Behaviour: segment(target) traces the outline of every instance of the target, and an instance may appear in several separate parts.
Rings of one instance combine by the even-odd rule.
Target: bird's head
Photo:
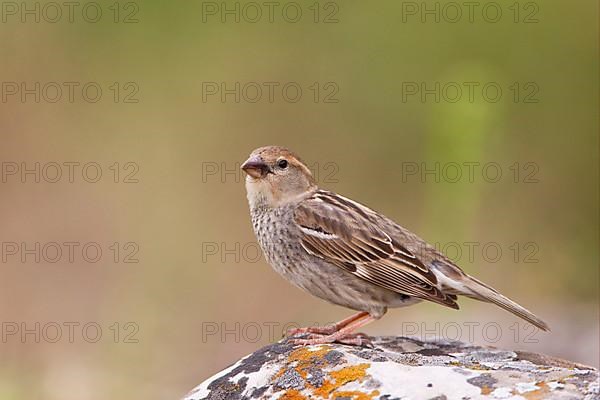
[[[246,181],[247,196],[251,206],[258,206],[277,207],[303,198],[317,189],[315,181],[309,168],[293,153],[285,148],[277,146],[269,146],[259,148],[253,151],[250,156],[241,166],[242,170],[247,174]]]

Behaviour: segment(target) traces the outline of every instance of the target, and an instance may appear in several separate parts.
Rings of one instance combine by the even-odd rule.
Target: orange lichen
[[[330,373],[330,376],[335,379],[337,385],[340,386],[346,383],[362,378],[366,375],[366,370],[370,365],[365,363],[354,366],[350,366]]]
[[[323,359],[324,356],[331,351],[331,346],[321,346],[315,350],[311,350],[311,348],[306,347],[302,347],[292,351],[288,357],[288,360],[292,362],[297,361],[301,363],[307,363],[313,362],[317,359]]]
[[[550,391],[550,389],[545,382],[541,381],[543,382],[537,382],[536,384],[539,388],[539,389],[532,391],[519,394],[529,400],[541,400],[545,398],[546,396]]]
[[[287,357],[290,363],[296,362],[297,364],[295,368],[302,378],[306,378],[308,370],[312,367],[322,367],[323,364],[329,362],[323,357],[332,350],[330,346],[320,346],[318,349],[314,350],[304,347],[295,350]]]
[[[282,367],[278,372],[273,375],[271,379],[274,380],[275,380],[280,377],[285,373],[286,369],[285,367]]]
[[[298,390],[288,390],[279,398],[282,400],[306,400],[307,398],[301,394]]]
[[[366,376],[366,371],[370,365],[365,363],[357,365],[350,366],[326,373],[322,385],[316,387],[307,380],[307,376],[311,370],[316,368],[323,371],[325,367],[332,364],[325,356],[332,351],[332,347],[324,345],[317,348],[302,347],[293,351],[288,355],[287,360],[304,380],[306,387],[315,398],[330,399],[335,399],[338,397],[347,397],[353,400],[370,400],[379,395],[379,391],[376,390],[369,393],[364,393],[360,391],[337,391],[340,387],[350,382],[362,379]],[[290,389],[285,391],[281,398],[284,400],[305,400],[306,398],[301,391]],[[281,376],[285,373],[286,369],[285,367],[277,371],[272,378],[274,380]]]
[[[481,386],[481,393],[482,395],[486,395],[490,394],[493,390],[494,389],[486,385],[485,384],[482,388]]]
[[[321,387],[314,389],[315,394],[324,398],[329,398],[329,395],[336,390],[347,383],[360,379],[366,376],[366,370],[370,365],[365,363],[353,366],[346,367],[336,371],[332,371],[328,374],[332,380],[326,380]]]
[[[467,368],[475,370],[490,370],[491,368],[486,366],[479,363],[475,363]]]

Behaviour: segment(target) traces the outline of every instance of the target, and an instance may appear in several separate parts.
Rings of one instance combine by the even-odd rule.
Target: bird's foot
[[[325,326],[314,326],[295,328],[291,328],[287,330],[285,336],[290,337],[300,335],[310,334],[325,335],[330,335],[334,334],[339,329],[334,325],[329,325]]]
[[[359,346],[373,347],[372,341],[371,341],[369,336],[363,333],[350,333],[336,332],[332,334],[309,333],[306,338],[295,338],[290,340],[293,344],[304,345],[314,345],[338,342],[337,343]]]

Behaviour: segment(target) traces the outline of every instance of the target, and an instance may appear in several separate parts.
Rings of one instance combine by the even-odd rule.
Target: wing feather
[[[319,190],[299,205],[295,213],[295,221],[300,226],[302,234],[302,245],[306,251],[354,274],[362,279],[386,289],[418,298],[428,300],[454,308],[458,308],[455,296],[447,295],[437,288],[437,277],[417,256],[400,243],[394,232],[385,232],[380,216],[368,208],[334,193]]]

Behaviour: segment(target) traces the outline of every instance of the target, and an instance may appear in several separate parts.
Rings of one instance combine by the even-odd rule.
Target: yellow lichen
[[[329,398],[329,395],[336,390],[347,383],[363,378],[366,374],[366,370],[370,365],[365,363],[352,366],[346,367],[336,371],[332,371],[328,374],[331,380],[326,380],[321,387],[315,388],[314,392],[315,394],[324,398]]]
[[[271,380],[275,380],[280,377],[285,373],[286,369],[285,367],[281,367],[280,370],[271,377]]]
[[[475,363],[467,368],[474,370],[490,370],[491,368],[486,366],[479,363]]]
[[[294,350],[288,357],[288,361],[291,363],[297,362],[295,369],[302,378],[306,379],[308,371],[311,367],[322,368],[324,364],[329,363],[325,357],[332,349],[330,346],[324,345],[315,350],[305,347]]]
[[[285,392],[280,398],[282,400],[306,400],[306,397],[301,394],[298,390],[294,390],[290,389]]]
[[[519,394],[529,400],[541,400],[545,398],[546,396],[550,391],[550,390],[546,383],[542,381],[543,382],[537,382],[536,384],[539,388],[540,389]]]
[[[332,364],[325,356],[333,350],[329,345],[324,345],[317,348],[303,347],[297,349],[293,351],[288,355],[287,360],[304,380],[308,390],[317,398],[333,400],[338,397],[347,397],[353,400],[370,400],[379,395],[379,391],[376,390],[369,393],[365,393],[360,391],[336,391],[341,387],[350,382],[362,379],[366,376],[366,371],[370,365],[365,363],[357,365],[345,367],[338,370],[328,372],[324,378],[323,384],[317,387],[306,380],[308,374],[311,369],[317,368],[322,371],[326,365]],[[305,400],[306,398],[300,391],[291,389],[285,391],[281,398],[284,400]],[[281,376],[286,370],[285,366],[273,375],[273,380]]]
[[[348,382],[350,382],[360,378],[363,378],[366,374],[366,370],[370,365],[365,363],[354,366],[350,366],[330,373],[330,376],[335,379],[336,383],[340,386]]]
[[[311,350],[311,348],[307,347],[302,347],[292,351],[288,357],[288,361],[292,362],[296,361],[300,363],[311,363],[319,359],[323,359],[324,356],[331,351],[331,347],[325,345],[321,346],[315,350]]]
[[[481,387],[481,393],[482,395],[486,395],[490,394],[493,390],[492,388],[486,385],[482,386],[484,387]]]

